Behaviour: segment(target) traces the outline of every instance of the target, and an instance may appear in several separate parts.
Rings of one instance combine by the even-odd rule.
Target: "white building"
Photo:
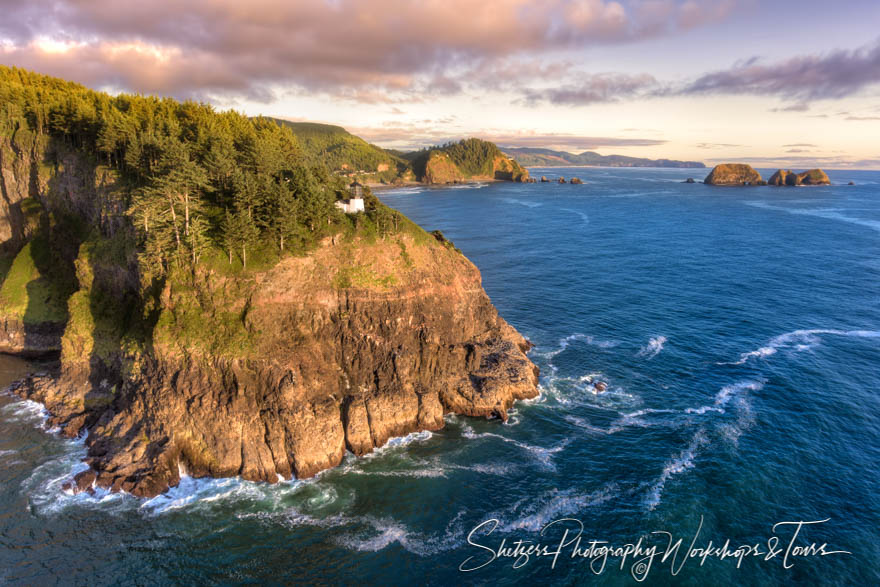
[[[352,199],[339,200],[335,202],[335,206],[345,212],[345,213],[352,214],[365,211],[364,201],[363,198],[350,198]]]
[[[363,196],[363,185],[356,180],[349,186],[349,188],[351,199],[340,200],[335,202],[335,206],[345,212],[345,213],[352,214],[365,211]]]

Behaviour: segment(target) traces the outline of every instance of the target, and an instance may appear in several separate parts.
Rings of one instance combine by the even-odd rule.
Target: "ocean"
[[[700,179],[708,170],[658,169],[531,169],[533,177],[579,176],[585,185],[495,183],[385,191],[379,197],[429,230],[439,229],[481,269],[483,284],[502,316],[536,345],[530,355],[542,370],[540,398],[518,403],[507,423],[449,416],[445,430],[399,438],[364,459],[349,455],[342,465],[311,480],[272,484],[186,478],[167,494],[145,501],[118,494],[67,495],[59,489],[86,453],[82,442],[53,435],[40,405],[0,394],[0,584],[289,584],[434,585],[467,584],[633,585],[782,584],[864,585],[880,583],[880,229],[880,172],[830,171],[833,186],[794,188],[751,187],[729,188],[680,183],[690,175]],[[0,384],[5,385],[31,367],[16,359],[0,360]],[[608,386],[596,394],[597,380]]]

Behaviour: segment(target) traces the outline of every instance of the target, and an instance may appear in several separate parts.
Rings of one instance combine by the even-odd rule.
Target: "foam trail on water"
[[[765,380],[746,380],[722,387],[720,391],[715,396],[713,404],[709,405],[701,406],[697,408],[689,408],[684,411],[688,414],[704,414],[711,411],[712,412],[725,413],[725,408],[732,399],[747,391],[759,391],[764,387]]]
[[[589,225],[589,218],[587,214],[581,211],[569,208],[560,208],[560,210],[566,211],[575,214],[581,218],[583,225]]]
[[[701,427],[696,433],[687,447],[676,456],[667,461],[659,478],[651,487],[645,500],[645,504],[649,510],[653,510],[660,503],[663,490],[667,481],[674,476],[690,469],[695,466],[694,462],[700,448],[708,442],[705,432]]]
[[[880,331],[868,330],[811,329],[802,329],[785,333],[770,339],[766,345],[754,351],[743,353],[737,361],[730,364],[741,365],[752,359],[769,357],[775,354],[781,349],[791,349],[797,352],[811,349],[822,343],[820,335],[826,335],[861,338],[880,338]]]
[[[765,202],[748,202],[747,205],[758,208],[785,212],[790,214],[810,216],[840,221],[870,228],[876,231],[880,231],[880,221],[849,216],[841,212],[847,212],[848,210],[836,208],[788,208],[769,204]]]
[[[649,360],[657,356],[663,349],[665,344],[668,340],[666,336],[659,335],[649,339],[648,344],[639,351],[638,356],[642,356]]]
[[[495,438],[504,442],[509,443],[527,452],[544,468],[551,470],[555,470],[555,465],[552,460],[552,455],[563,451],[570,443],[572,439],[566,438],[556,446],[547,448],[529,444],[498,434],[490,432],[476,433],[469,425],[465,424],[462,430],[462,435],[466,438],[470,439],[485,438]]]
[[[527,508],[522,512],[510,512],[517,514],[517,518],[512,521],[501,524],[500,529],[504,531],[524,530],[538,532],[549,523],[568,515],[578,514],[589,508],[607,502],[618,494],[617,484],[611,483],[601,489],[594,492],[585,493],[570,489],[562,490],[554,489],[546,493],[533,502],[526,503],[542,505]],[[516,503],[515,508],[520,505]]]
[[[538,202],[531,201],[513,198],[507,197],[501,199],[502,201],[509,204],[514,204],[524,206],[530,208],[534,208],[542,206],[542,203]]]

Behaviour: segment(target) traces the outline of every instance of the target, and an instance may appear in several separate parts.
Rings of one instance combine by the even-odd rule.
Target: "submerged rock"
[[[683,183],[689,184],[693,184],[696,183],[694,179],[695,178],[687,178]]]

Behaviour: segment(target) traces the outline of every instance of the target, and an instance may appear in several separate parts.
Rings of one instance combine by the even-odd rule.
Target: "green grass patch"
[[[24,246],[18,253],[6,272],[0,292],[0,311],[5,317],[19,320],[25,324],[36,324],[48,322],[61,323],[67,321],[67,295],[64,286],[53,280],[48,270],[52,263],[52,254],[44,237],[38,236]]]

